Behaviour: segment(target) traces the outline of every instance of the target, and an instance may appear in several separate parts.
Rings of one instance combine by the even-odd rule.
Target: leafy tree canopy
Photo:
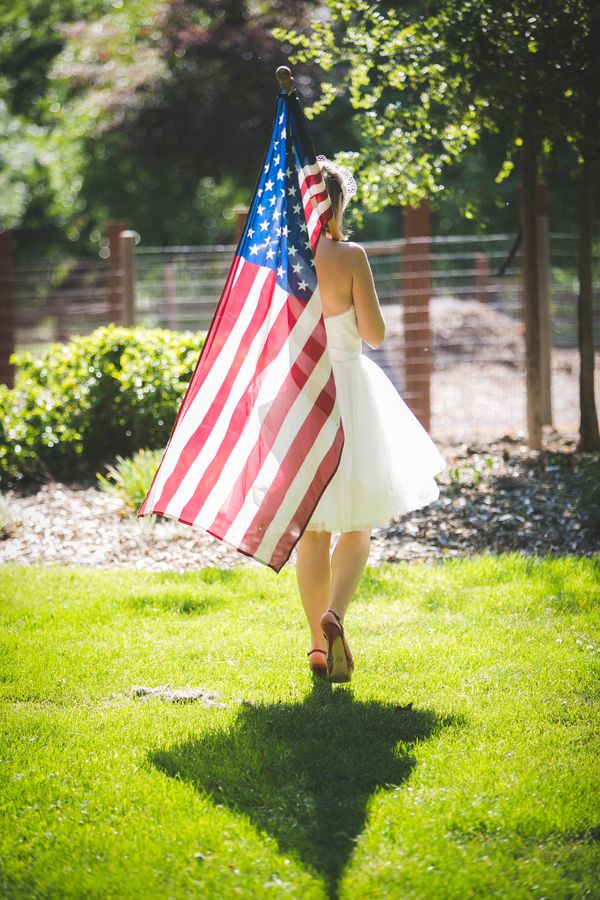
[[[598,81],[592,0],[508,0],[503,5],[477,0],[426,0],[370,4],[362,0],[297,0],[268,3],[255,0],[16,0],[0,10],[0,216],[5,227],[20,229],[20,243],[30,252],[73,242],[78,248],[99,242],[108,219],[123,219],[139,230],[145,244],[206,243],[232,239],[233,208],[248,201],[271,124],[275,90],[274,69],[295,52],[295,78],[305,102],[312,105],[315,144],[330,156],[343,147],[342,161],[360,170],[358,208],[366,211],[364,236],[377,237],[400,233],[400,204],[434,196],[438,230],[456,230],[462,209],[470,219],[465,227],[513,227],[515,220],[511,172],[524,121],[536,119],[548,124],[545,149],[562,144],[554,159],[555,177],[562,185],[571,166],[560,137],[564,132],[579,149],[585,122],[597,117],[588,86]]]
[[[272,32],[275,22],[295,25],[315,5],[314,0],[266,3],[243,0],[130,0],[99,4],[87,15],[82,5],[56,0],[51,17],[40,21],[36,41],[40,60],[28,91],[20,93],[15,87],[27,55],[17,13],[12,18],[5,59],[3,87],[5,106],[0,108],[0,154],[9,160],[24,134],[30,166],[13,165],[11,177],[10,223],[39,232],[41,223],[35,214],[31,169],[38,166],[48,221],[74,241],[101,239],[97,226],[110,218],[126,219],[139,229],[146,243],[203,242],[232,239],[232,207],[249,196],[270,127],[276,94],[275,69],[286,58]],[[314,97],[318,85],[308,70],[299,73],[302,89]],[[18,197],[19,184],[25,182],[28,196]],[[40,131],[27,133],[32,121]]]
[[[348,96],[353,109],[362,114],[362,143],[358,152],[340,154],[340,160],[361,170],[361,199],[366,209],[379,210],[389,204],[414,203],[443,192],[449,168],[486,134],[497,132],[506,146],[495,180],[499,183],[512,171],[514,150],[522,143],[525,126],[535,123],[547,153],[567,126],[573,143],[582,129],[577,119],[597,78],[600,49],[595,0],[509,0],[501,5],[484,0],[434,0],[421,4],[372,4],[362,0],[328,0],[329,16],[302,32],[280,29],[276,33],[296,48],[294,60],[316,62],[329,77],[322,85],[322,94],[308,114],[318,115],[341,95]],[[476,183],[473,202],[480,186]]]

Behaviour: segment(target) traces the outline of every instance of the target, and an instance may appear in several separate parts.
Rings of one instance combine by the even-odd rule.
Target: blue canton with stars
[[[247,261],[272,269],[276,273],[278,285],[300,300],[309,301],[317,285],[313,258],[304,213],[297,169],[301,164],[302,147],[294,148],[285,99],[279,96],[275,124],[260,179],[250,210],[238,252]]]

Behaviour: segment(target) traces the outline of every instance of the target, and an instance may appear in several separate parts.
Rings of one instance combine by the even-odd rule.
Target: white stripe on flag
[[[307,165],[302,168],[298,169],[298,173],[300,186],[302,188],[310,176],[318,176],[318,181],[313,182],[306,190],[311,194],[324,192],[325,188],[322,170],[317,161],[315,164]]]
[[[309,239],[312,243],[312,238],[315,231],[318,227],[320,220],[312,202],[313,201],[309,201],[311,210],[310,216],[307,222],[307,226]]]
[[[167,447],[156,479],[148,499],[147,509],[150,511],[160,497],[167,480],[174,470],[185,446],[214,400],[233,361],[243,335],[256,310],[262,289],[270,271],[261,267],[257,272],[251,288],[232,329],[199,390],[172,435],[172,441]],[[243,266],[239,264],[236,276],[240,273]]]
[[[232,290],[235,285],[244,266],[244,259],[241,257],[236,257],[237,267],[232,280]]]
[[[319,203],[316,207],[316,212],[319,217],[323,212],[329,209],[331,205],[328,197]]]
[[[324,183],[322,180],[319,184],[308,187],[302,196],[303,205],[305,209],[308,207],[316,208],[317,204],[316,197],[326,192],[326,188]],[[325,199],[321,202],[325,204],[325,209],[330,208],[330,199],[326,193]]]
[[[278,354],[265,371],[265,377],[243,429],[235,445],[231,450],[217,481],[195,519],[193,524],[208,526],[212,523],[229,495],[232,487],[241,475],[261,429],[265,413],[261,408],[272,401],[278,394],[307,340],[312,333],[322,313],[321,301],[316,289]],[[302,394],[310,392],[311,399],[308,412],[320,393],[320,389],[316,394],[309,387],[310,378],[302,390]],[[321,387],[326,383],[331,371],[329,356],[325,353],[321,360],[325,357],[326,378]],[[302,425],[304,418],[296,420],[295,434]]]
[[[314,408],[315,402],[331,376],[331,368],[328,354],[324,354],[320,362],[313,371],[303,390],[292,405],[281,427],[274,444],[264,462],[248,492],[238,514],[225,535],[225,540],[240,544],[279,471],[282,462],[297,436],[299,430]],[[292,507],[287,503],[287,495],[282,507],[286,528],[299,503]],[[334,421],[334,435],[340,422],[333,420],[337,411],[335,407],[329,419]],[[303,497],[309,482],[304,482]],[[279,533],[277,540],[281,537]]]
[[[307,486],[313,483],[320,465],[336,439],[339,426],[339,416],[336,404],[332,413],[323,424],[318,436],[289,487],[284,499],[275,515],[269,524],[263,539],[254,556],[259,560],[270,561],[274,551],[291,519],[290,511],[294,514],[300,505],[307,491]]]
[[[217,419],[193,462],[181,480],[176,491],[165,509],[170,515],[177,516],[193,496],[201,478],[217,452],[226,433],[233,414],[237,405],[256,373],[256,366],[273,324],[282,308],[288,300],[288,293],[276,284],[266,318],[253,339],[245,358],[237,374]],[[226,374],[227,368],[221,372],[221,379]],[[197,423],[202,418],[196,418]]]
[[[319,164],[316,160],[315,163],[306,165],[299,170],[303,175],[305,180],[309,175],[317,175],[321,173],[321,169]]]
[[[306,188],[302,198],[309,238],[311,245],[315,231],[318,227],[320,219],[320,215],[331,207],[330,199],[327,195],[321,203],[316,204],[313,197],[326,191],[326,190],[319,163],[315,163],[298,169],[298,176],[301,192],[309,175],[321,175],[320,180],[313,185]]]
[[[326,190],[325,184],[322,178],[317,182],[315,182],[308,186],[304,194],[305,197],[308,197],[312,200],[316,195],[324,193]],[[306,179],[301,181],[301,186],[305,183]]]

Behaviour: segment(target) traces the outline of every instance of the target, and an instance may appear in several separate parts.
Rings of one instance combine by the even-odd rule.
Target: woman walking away
[[[344,627],[346,613],[368,561],[371,529],[434,501],[440,495],[434,476],[445,468],[445,460],[382,370],[362,353],[362,339],[373,349],[381,345],[385,335],[385,325],[366,253],[359,244],[333,238],[328,229],[317,245],[315,264],[345,441],[338,470],[324,492],[297,546],[297,581],[312,640],[308,656],[312,673],[327,676],[334,682],[349,682],[355,667]],[[357,190],[351,173],[324,157],[318,157],[334,212],[338,234],[342,234],[342,215],[349,199]],[[330,556],[332,533],[340,535]]]

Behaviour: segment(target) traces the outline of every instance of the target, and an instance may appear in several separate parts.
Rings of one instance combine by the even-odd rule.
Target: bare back
[[[354,304],[359,334],[373,349],[381,344],[385,335],[385,322],[382,315],[370,267],[365,251],[359,244],[332,240],[323,234],[318,244],[315,256],[315,264],[324,316],[328,317],[345,312]]]

